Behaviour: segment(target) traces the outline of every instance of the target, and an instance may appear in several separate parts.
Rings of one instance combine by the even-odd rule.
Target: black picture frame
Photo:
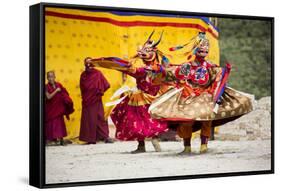
[[[140,9],[113,7],[109,7],[86,5],[60,4],[54,3],[40,3],[31,6],[29,11],[30,15],[30,79],[29,83],[30,85],[30,116],[29,159],[29,184],[36,187],[41,188],[67,187],[72,186],[98,185],[107,184],[113,184],[155,181],[163,181],[184,179],[210,178],[215,177],[240,176],[247,175],[270,174],[274,173],[274,93],[274,17],[266,17],[242,15],[219,14],[213,13],[205,13],[185,12],[162,10]],[[66,183],[46,184],[45,179],[45,149],[43,125],[44,123],[44,106],[45,60],[45,34],[44,9],[47,7],[66,8],[87,10],[120,11],[129,11],[151,13],[159,13],[198,16],[208,16],[223,18],[231,18],[255,20],[265,20],[271,22],[272,39],[271,50],[271,70],[271,134],[271,169],[264,171],[222,173],[203,175],[190,175],[182,176],[160,177],[150,178],[128,179],[97,181],[78,182]]]

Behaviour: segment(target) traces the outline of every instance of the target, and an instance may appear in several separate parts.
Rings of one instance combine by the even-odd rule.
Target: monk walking
[[[55,81],[56,76],[54,71],[51,71],[47,72],[47,77],[48,83],[46,84],[45,93],[46,97],[45,118],[45,137],[48,145],[49,145],[53,142],[57,144],[64,145],[65,143],[63,139],[63,137],[67,136],[66,128],[64,120],[64,115],[69,121],[69,115],[74,112],[73,103],[66,89],[59,83]]]
[[[81,124],[79,140],[86,142],[89,144],[94,144],[98,141],[101,140],[107,143],[111,143],[114,141],[109,138],[109,131],[108,124],[104,117],[104,110],[102,102],[102,97],[104,93],[110,86],[108,82],[101,72],[94,68],[92,64],[87,62],[89,58],[85,58],[85,71],[83,71],[80,77],[80,85],[82,100],[82,107]]]

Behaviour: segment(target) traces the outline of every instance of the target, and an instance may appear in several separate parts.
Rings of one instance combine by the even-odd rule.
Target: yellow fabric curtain
[[[165,53],[173,55],[169,58],[172,63],[178,64],[182,63],[187,59],[182,55],[185,49],[174,52],[169,52],[168,49],[173,46],[185,44],[190,39],[200,31],[205,30],[210,41],[210,51],[207,59],[217,64],[219,63],[219,53],[218,32],[208,22],[206,18],[195,17],[167,16],[147,15],[139,13],[133,13],[129,15],[122,15],[122,11],[117,13],[68,9],[58,8],[46,8],[45,13],[45,29],[46,71],[53,70],[56,72],[57,81],[62,83],[65,86],[74,102],[75,111],[70,117],[70,121],[66,121],[68,135],[68,139],[77,140],[80,128],[81,104],[81,98],[79,84],[80,73],[84,70],[84,65],[83,61],[85,57],[105,57],[112,56],[127,59],[135,55],[137,47],[145,42],[151,32],[155,30],[153,39],[157,40],[164,29],[163,38],[158,48]],[[132,87],[135,83],[134,79],[127,76],[125,80],[121,73],[116,71],[101,68],[97,68],[102,71],[112,87],[104,94],[103,103],[110,101],[109,99],[114,92],[123,85],[126,84]],[[105,115],[108,117],[112,108],[105,107]],[[141,61],[137,61],[136,65],[142,66]]]

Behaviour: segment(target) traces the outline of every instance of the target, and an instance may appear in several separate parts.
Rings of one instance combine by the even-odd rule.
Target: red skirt
[[[129,100],[127,97],[123,102],[119,103],[114,109],[111,114],[111,118],[116,127],[116,138],[120,140],[126,141],[133,140],[143,141],[145,138],[154,137],[158,135],[163,132],[168,131],[167,124],[166,122],[162,122],[152,118],[148,112],[149,104],[147,104],[140,106],[133,106],[128,104]]]
[[[56,139],[62,138],[66,136],[67,136],[66,128],[63,116],[59,116],[59,117],[52,119],[45,123],[45,136],[46,140],[48,140],[52,141]]]

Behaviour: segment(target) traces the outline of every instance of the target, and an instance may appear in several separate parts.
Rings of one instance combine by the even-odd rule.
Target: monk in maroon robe
[[[48,72],[47,73],[47,78],[48,82],[46,85],[45,92],[46,96],[45,109],[45,136],[47,143],[54,141],[54,142],[58,142],[62,145],[64,145],[63,137],[67,136],[66,128],[64,120],[64,115],[69,121],[69,115],[74,112],[73,103],[73,102],[68,93],[66,89],[59,83],[55,81],[55,75],[54,71],[50,71]]]
[[[95,144],[97,140],[102,140],[106,143],[112,143],[113,141],[109,137],[109,130],[107,121],[104,117],[104,110],[102,102],[102,97],[104,93],[110,86],[107,80],[99,70],[95,69],[93,65],[87,62],[89,58],[85,58],[85,71],[83,71],[80,77],[80,85],[82,100],[82,108],[81,123],[79,140],[86,142],[89,144]]]

